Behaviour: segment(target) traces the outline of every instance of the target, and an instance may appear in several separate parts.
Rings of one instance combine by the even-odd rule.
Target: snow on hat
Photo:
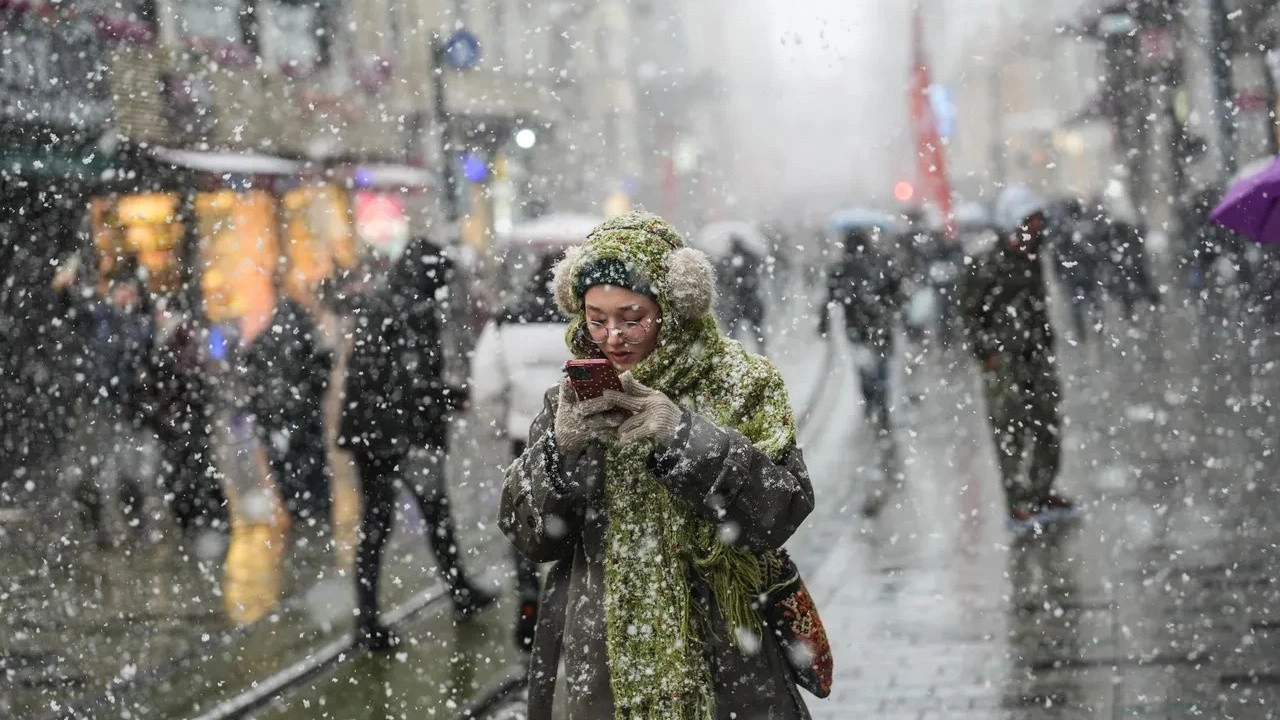
[[[1004,189],[997,200],[993,219],[1001,232],[1010,233],[1018,229],[1026,219],[1034,215],[1045,211],[1045,204],[1042,198],[1029,188],[1022,185],[1013,185]]]
[[[591,231],[583,245],[569,249],[565,257],[556,267],[554,285],[557,304],[566,315],[577,315],[583,311],[583,298],[587,290],[594,285],[609,284],[627,288],[653,297],[666,315],[679,322],[698,318],[710,311],[713,298],[714,276],[710,263],[704,254],[686,246],[678,232],[662,218],[642,211],[633,211],[603,222]]]

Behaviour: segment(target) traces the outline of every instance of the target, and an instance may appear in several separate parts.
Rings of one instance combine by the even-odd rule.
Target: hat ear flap
[[[567,249],[564,258],[556,264],[553,275],[554,279],[553,286],[555,301],[561,312],[570,317],[580,314],[583,310],[581,299],[577,297],[574,291],[574,276],[579,262],[585,249],[579,245]]]
[[[672,313],[680,320],[688,321],[701,317],[710,311],[714,300],[715,277],[713,268],[706,255],[695,249],[686,247],[673,251],[668,255],[667,264],[666,290],[668,305]]]

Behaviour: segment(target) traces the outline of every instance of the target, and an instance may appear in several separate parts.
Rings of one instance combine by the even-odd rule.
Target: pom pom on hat
[[[699,251],[691,248],[682,248],[671,253],[667,259],[668,268],[667,279],[667,301],[673,312],[685,321],[700,317],[710,311],[714,300],[714,270],[706,255]]]

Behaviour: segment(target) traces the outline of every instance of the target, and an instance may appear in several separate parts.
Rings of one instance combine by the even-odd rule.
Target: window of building
[[[133,257],[147,270],[148,290],[161,294],[176,292],[181,282],[178,261],[178,246],[183,236],[183,226],[178,219],[178,195],[171,193],[146,193],[96,197],[90,199],[89,210],[90,228],[99,257],[99,276],[106,277],[125,257]]]
[[[76,12],[82,16],[99,17],[111,21],[124,21],[149,26],[154,26],[156,17],[154,0],[73,0],[64,4],[75,8]]]
[[[315,5],[298,4],[267,0],[258,3],[259,33],[263,63],[269,67],[278,67],[287,70],[306,70],[319,65],[321,60],[319,30],[320,14]]]
[[[241,14],[245,11],[244,2],[240,0],[172,0],[174,16],[173,20],[177,26],[178,34],[195,40],[218,45],[239,44],[243,41],[241,21]]]

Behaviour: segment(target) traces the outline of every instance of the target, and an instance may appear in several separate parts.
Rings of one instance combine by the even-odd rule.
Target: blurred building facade
[[[214,325],[249,336],[264,323],[277,294],[313,295],[318,284],[365,250],[395,252],[416,232],[452,236],[450,214],[460,215],[462,236],[480,247],[501,226],[549,205],[601,210],[616,188],[632,194],[644,175],[632,62],[632,9],[621,0],[584,5],[565,3],[363,0],[71,0],[64,2],[0,3],[0,295],[4,331],[3,422],[0,430],[6,467],[22,469],[50,453],[74,405],[56,363],[64,340],[50,283],[54,269],[76,255],[84,257],[85,282],[100,283],[127,255],[140,259],[152,291]],[[441,52],[463,30],[479,44],[479,62],[463,48]]]
[[[1079,115],[1079,100],[1096,94],[1101,65],[1093,49],[1058,34],[1063,19],[1077,11],[1083,0],[1069,0],[1031,5],[1000,0],[946,0],[926,6],[926,24],[935,81],[948,87],[956,105],[956,125],[949,144],[953,185],[966,199],[978,200],[993,187],[1006,183],[1028,183],[1050,192],[1099,193],[1113,164],[1110,132]]]
[[[1114,212],[1135,216],[1180,238],[1189,198],[1201,189],[1220,187],[1251,160],[1277,154],[1275,77],[1280,13],[1275,3],[1253,3],[1240,0],[1061,0],[1033,5],[996,0],[927,2],[937,76],[953,89],[958,111],[957,133],[950,143],[956,189],[969,196],[1002,182],[1028,182],[1050,193],[1105,197]]]

